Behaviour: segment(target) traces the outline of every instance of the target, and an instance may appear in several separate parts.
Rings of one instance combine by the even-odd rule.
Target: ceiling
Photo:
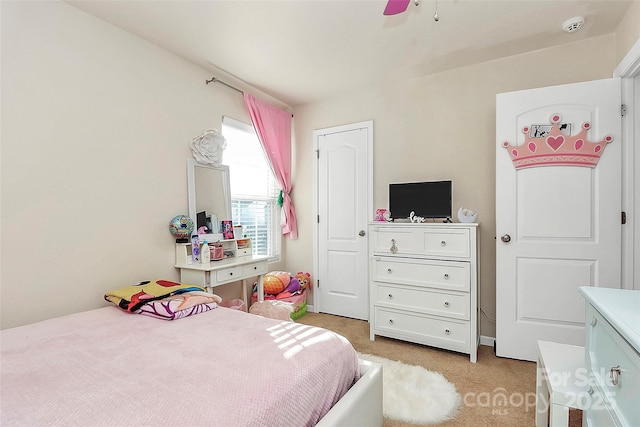
[[[332,98],[347,92],[400,80],[410,79],[437,72],[606,34],[613,32],[631,4],[631,1],[511,0],[437,0],[439,22],[434,22],[435,0],[421,0],[418,7],[411,2],[406,12],[393,16],[382,15],[387,0],[312,0],[248,1],[244,0],[172,1],[67,1],[72,5],[213,71],[222,70],[291,106]],[[583,16],[586,20],[581,30],[571,33],[562,31],[562,22],[575,16]]]

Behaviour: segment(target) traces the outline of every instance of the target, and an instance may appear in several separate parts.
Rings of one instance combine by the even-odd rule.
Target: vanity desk
[[[591,397],[592,407],[585,409],[583,425],[596,427],[615,426],[637,426],[640,420],[640,291],[594,287],[582,287],[578,289],[586,301],[586,315],[585,366],[593,382],[588,392]]]
[[[241,257],[234,257],[202,264],[197,264],[176,263],[175,267],[180,269],[180,282],[205,287],[208,292],[213,292],[214,287],[235,282],[242,281],[242,298],[245,304],[245,309],[248,310],[249,304],[247,297],[247,279],[255,277],[258,277],[258,297],[261,302],[263,299],[263,276],[268,270],[268,256],[243,256]]]
[[[253,256],[249,238],[237,235],[235,239],[217,241],[209,239],[209,243],[220,243],[223,247],[225,254],[229,253],[229,257],[219,260],[213,260],[207,263],[192,263],[191,243],[176,243],[176,260],[175,267],[179,269],[181,282],[204,287],[211,293],[216,286],[242,281],[242,298],[245,304],[245,311],[249,308],[247,286],[247,279],[258,277],[258,300],[263,301],[263,275],[268,272],[268,256]],[[229,167],[224,165],[216,166],[199,163],[190,158],[187,162],[187,175],[189,215],[195,224],[195,231],[205,227],[209,233],[220,233],[220,221],[232,219]],[[240,241],[246,241],[250,243],[240,246]]]

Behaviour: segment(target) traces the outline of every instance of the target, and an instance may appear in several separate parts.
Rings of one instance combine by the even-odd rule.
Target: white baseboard
[[[483,345],[493,347],[495,342],[495,338],[493,337],[489,337],[480,335],[480,345]]]

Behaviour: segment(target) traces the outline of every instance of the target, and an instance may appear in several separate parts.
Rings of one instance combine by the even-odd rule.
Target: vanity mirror
[[[228,166],[224,165],[216,167],[199,163],[192,159],[188,159],[187,164],[188,190],[189,215],[194,222],[194,232],[204,225],[208,227],[207,233],[220,233],[219,222],[223,220],[231,219],[231,202],[229,172]]]

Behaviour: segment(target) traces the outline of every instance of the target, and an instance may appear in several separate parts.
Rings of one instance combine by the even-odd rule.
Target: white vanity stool
[[[569,419],[569,408],[583,409],[582,404],[591,400],[587,397],[588,389],[585,372],[585,352],[584,347],[545,341],[537,341],[538,353],[536,383],[536,427],[546,427],[549,418],[549,427],[567,426]]]

